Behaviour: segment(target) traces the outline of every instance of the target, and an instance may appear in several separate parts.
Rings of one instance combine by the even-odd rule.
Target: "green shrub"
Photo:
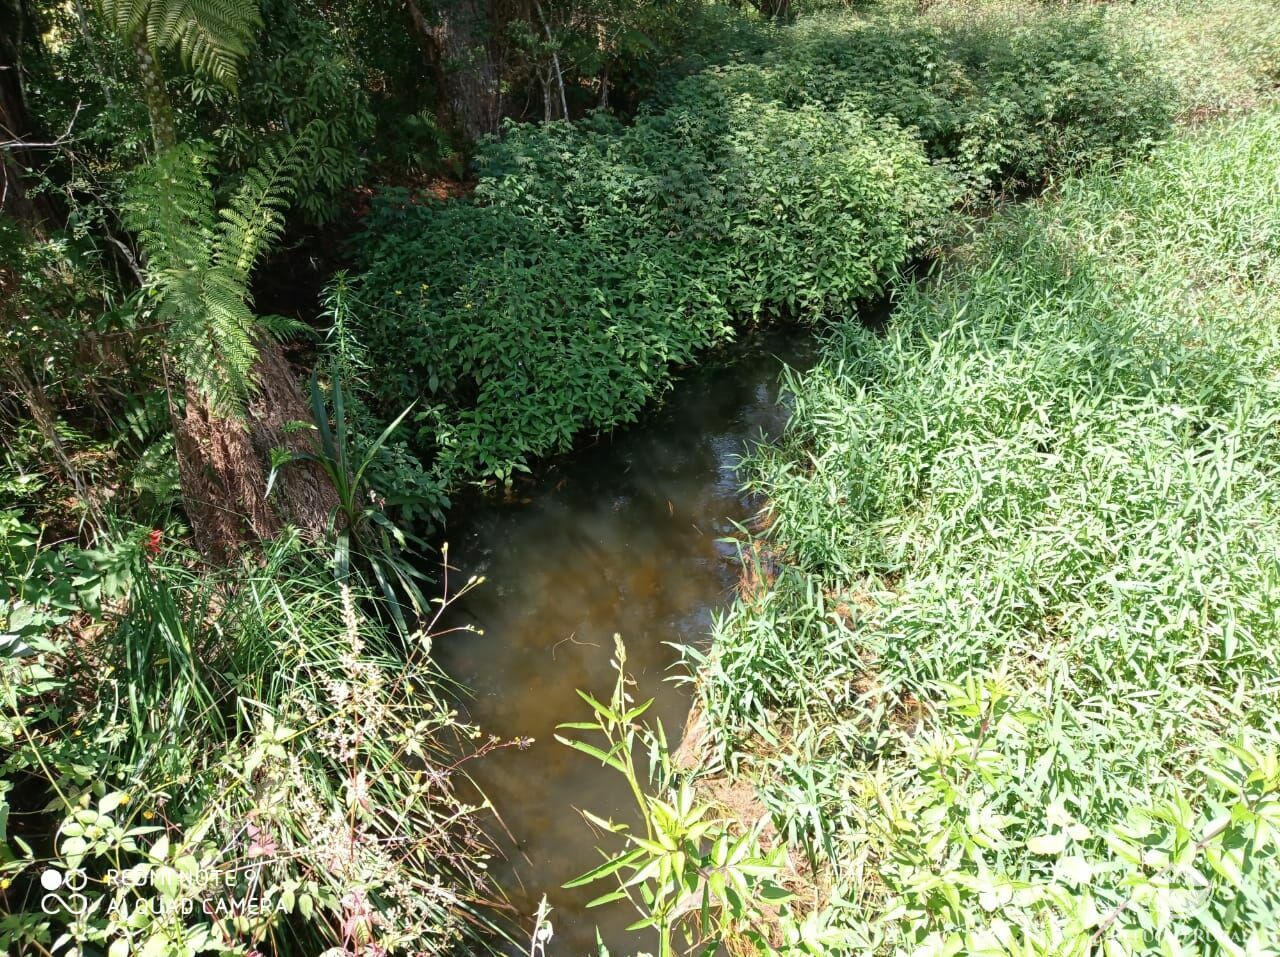
[[[846,313],[879,288],[918,243],[924,222],[944,209],[949,189],[909,134],[851,110],[791,109],[724,90],[715,78],[688,80],[676,104],[625,129],[601,118],[576,129],[560,125],[516,127],[488,149],[474,202],[414,206],[403,193],[384,196],[369,222],[361,280],[359,333],[376,368],[384,402],[400,402],[426,392],[422,438],[436,450],[438,471],[453,481],[477,475],[505,478],[531,456],[565,448],[579,432],[628,421],[670,382],[670,369],[733,334],[733,320],[782,312]]]
[[[778,97],[790,103],[816,102],[830,108],[854,105],[917,130],[933,158],[947,162],[977,190],[1034,186],[1051,176],[1076,167],[1117,158],[1149,144],[1168,127],[1175,91],[1153,68],[1152,53],[1108,28],[1104,14],[1077,9],[1026,11],[1026,7],[968,9],[962,15],[941,13],[931,18],[888,15],[865,20],[813,20],[800,24],[762,64]]]
[[[1026,20],[998,10],[966,24],[944,26],[900,17],[815,21],[779,33],[772,52],[760,61],[710,69],[674,84],[628,128],[602,116],[571,125],[514,126],[481,149],[476,197],[464,203],[417,204],[401,191],[382,195],[360,245],[358,333],[377,369],[381,404],[391,413],[422,397],[418,441],[444,484],[481,476],[505,479],[535,456],[566,448],[579,433],[627,422],[670,382],[671,369],[732,335],[736,324],[787,314],[811,318],[848,315],[926,243],[939,241],[944,210],[998,188],[1038,184],[1057,172],[1145,147],[1168,122],[1172,97],[1139,50],[1114,38],[1098,15],[1068,11]]]

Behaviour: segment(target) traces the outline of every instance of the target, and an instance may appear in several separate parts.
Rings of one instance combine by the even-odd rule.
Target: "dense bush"
[[[881,335],[849,322],[833,331],[818,367],[794,383],[795,415],[783,444],[756,458],[757,487],[770,498],[770,541],[786,570],[773,587],[748,597],[721,626],[701,684],[705,707],[723,733],[725,752],[753,765],[780,828],[835,875],[847,920],[876,952],[1090,953],[1261,952],[1280,916],[1275,823],[1280,819],[1276,669],[1280,664],[1280,329],[1276,322],[1280,293],[1280,114],[1273,109],[1233,125],[1213,125],[1120,177],[1104,173],[1065,183],[1057,202],[999,216],[936,282],[903,288],[896,314]],[[737,747],[758,735],[776,747]]]
[[[979,13],[970,8],[963,17],[949,12],[930,19],[903,17],[803,23],[763,64],[779,97],[788,102],[815,102],[830,108],[856,103],[872,114],[891,116],[919,133],[933,158],[946,161],[976,189],[1023,187],[1073,167],[1116,158],[1150,142],[1166,128],[1173,107],[1174,89],[1152,70],[1152,54],[1107,27],[1103,12],[1039,12],[1033,17],[1015,9]]]
[[[1170,97],[1139,52],[1113,38],[1094,14],[1047,13],[1024,25],[1016,15],[995,13],[970,24],[942,26],[898,17],[809,23],[783,34],[763,61],[711,69],[677,83],[629,127],[598,117],[577,125],[515,126],[480,152],[477,194],[468,202],[417,204],[401,191],[383,195],[362,236],[358,332],[379,370],[380,399],[390,409],[422,396],[419,439],[443,481],[509,475],[534,456],[566,447],[578,433],[627,421],[669,382],[670,369],[733,334],[734,324],[784,313],[806,317],[849,314],[931,238],[945,210],[981,190],[1040,182],[1054,171],[1119,155],[1148,143],[1170,118]]]
[[[384,196],[370,220],[365,244],[360,327],[387,401],[399,403],[424,392],[429,405],[423,435],[438,449],[438,468],[450,478],[508,474],[528,456],[565,447],[580,430],[627,421],[669,381],[669,369],[733,334],[733,320],[778,310],[846,312],[879,287],[920,239],[922,222],[944,209],[949,189],[909,133],[851,110],[791,109],[722,88],[715,79],[694,78],[676,104],[623,130],[602,118],[582,127],[518,127],[489,148],[475,202],[416,206],[401,193]]]

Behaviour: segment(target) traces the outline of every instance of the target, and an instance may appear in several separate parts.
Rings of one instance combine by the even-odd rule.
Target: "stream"
[[[739,569],[733,537],[759,506],[743,493],[734,467],[751,443],[778,435],[788,415],[777,394],[782,363],[804,368],[815,349],[810,332],[785,327],[748,335],[681,379],[660,405],[643,415],[640,422],[558,460],[511,501],[485,503],[450,530],[450,563],[462,576],[485,575],[486,582],[462,598],[453,611],[484,634],[457,633],[436,643],[444,669],[470,691],[461,710],[485,732],[506,739],[533,737],[532,746],[501,750],[469,765],[472,775],[500,813],[506,829],[492,829],[501,855],[490,866],[525,924],[545,892],[555,933],[546,953],[576,957],[596,954],[596,927],[614,957],[652,948],[655,941],[623,930],[638,916],[624,901],[587,911],[586,902],[617,887],[607,881],[568,891],[560,886],[600,864],[596,835],[576,810],[583,807],[603,817],[636,823],[629,791],[623,777],[553,739],[557,723],[591,719],[575,688],[606,699],[615,678],[610,663],[614,633],[621,634],[628,648],[628,669],[638,682],[638,700],[655,696],[647,721],[661,720],[673,748],[677,746],[690,703],[688,685],[673,682],[681,644],[706,642],[713,614],[731,604]]]

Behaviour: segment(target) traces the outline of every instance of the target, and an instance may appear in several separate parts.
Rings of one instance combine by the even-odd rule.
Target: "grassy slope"
[[[1152,949],[1167,936],[1196,952],[1269,941],[1280,920],[1280,868],[1267,822],[1280,823],[1277,708],[1280,684],[1280,111],[1268,109],[1235,123],[1210,125],[1160,150],[1151,165],[1067,183],[1054,201],[1003,215],[933,283],[905,287],[890,329],[879,335],[852,323],[834,330],[819,368],[795,383],[796,414],[784,445],[755,463],[759,486],[773,503],[772,543],[788,566],[769,591],[745,599],[721,625],[701,690],[729,760],[751,773],[794,846],[809,851],[834,878],[837,920],[857,927],[875,949],[999,953],[1031,941],[1031,953],[1081,953],[1097,938],[1119,953]],[[1271,760],[1221,753],[1245,733]],[[1245,781],[1248,766],[1262,769],[1240,796],[1215,780]]]

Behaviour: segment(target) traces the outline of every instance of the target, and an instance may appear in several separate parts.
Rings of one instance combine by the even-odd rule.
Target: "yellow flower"
[[[155,818],[154,813],[150,810],[143,810],[142,815],[143,819],[149,821]]]
[[[131,797],[128,793],[124,793],[120,798],[119,803],[122,805],[126,805],[130,803]]]
[[[7,890],[11,885],[11,880],[8,878],[0,879],[0,890]]]

